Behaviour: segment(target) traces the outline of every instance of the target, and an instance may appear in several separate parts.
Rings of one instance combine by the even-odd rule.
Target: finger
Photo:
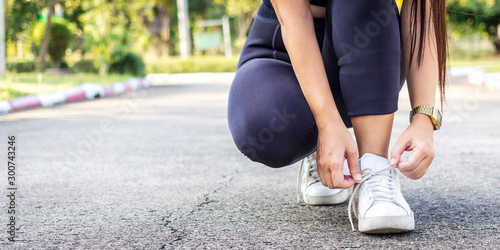
[[[318,160],[318,174],[323,185],[324,186],[328,187],[333,186],[333,182],[332,181],[330,172],[328,167],[322,167],[322,164],[321,166]]]
[[[358,158],[359,160],[358,152],[357,150],[353,150],[351,151],[347,150],[346,152],[346,156],[349,169],[351,176],[354,180],[359,182],[362,181],[362,177],[360,173],[359,163]]]
[[[393,166],[399,163],[401,159],[401,155],[411,146],[411,140],[409,139],[404,138],[400,137],[396,143],[391,151],[391,156],[390,165]]]
[[[334,188],[344,188],[344,189],[348,188],[353,185],[354,182],[350,176],[346,178],[346,177],[343,173],[343,162],[337,162],[333,164],[333,169],[330,169],[333,183],[334,184]]]
[[[420,150],[414,150],[410,155],[407,161],[400,162],[398,165],[398,169],[406,176],[413,179],[413,172],[420,164],[424,159],[425,158],[425,154]]]
[[[328,172],[325,176],[325,183],[323,183],[323,185],[331,189],[334,189],[334,183],[332,179],[330,171],[328,171]]]
[[[432,162],[432,158],[430,157],[425,157],[415,169],[412,173],[410,178],[413,179],[418,179],[422,178],[425,174],[428,168],[431,164]]]
[[[350,188],[351,187],[355,184],[355,180],[350,176],[348,175],[344,175],[344,179],[342,183],[341,188],[346,189]]]
[[[433,157],[431,156],[426,155],[422,160],[407,176],[412,179],[418,179],[422,178],[425,174],[428,168],[431,164],[433,160]]]

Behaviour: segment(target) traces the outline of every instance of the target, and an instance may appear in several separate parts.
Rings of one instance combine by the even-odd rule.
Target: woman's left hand
[[[392,166],[397,165],[398,169],[406,176],[412,179],[418,179],[424,176],[428,168],[431,164],[435,156],[433,135],[434,133],[434,128],[429,116],[422,114],[416,114],[412,119],[412,121],[410,125],[400,137],[394,146],[391,152],[391,160],[390,165]],[[412,151],[407,161],[400,161],[404,151]]]

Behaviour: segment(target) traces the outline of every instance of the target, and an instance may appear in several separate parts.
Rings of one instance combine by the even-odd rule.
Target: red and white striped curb
[[[38,96],[32,95],[27,95],[29,96],[24,96],[17,98],[14,99],[10,101],[11,109],[14,111],[27,108],[33,107],[37,107],[41,106],[41,102]]]
[[[61,92],[50,93],[35,95],[22,96],[8,101],[0,100],[0,114],[4,114],[28,108],[43,107],[50,107],[59,104],[93,99],[118,95],[127,92],[134,91],[141,88],[147,88],[151,86],[151,82],[145,78],[140,79],[132,78],[125,82],[118,82],[110,86],[102,86],[101,84],[93,83],[85,83],[80,86],[71,88]]]

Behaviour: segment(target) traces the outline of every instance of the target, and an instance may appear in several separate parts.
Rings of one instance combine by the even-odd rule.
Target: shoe
[[[355,231],[350,211],[352,205],[355,214],[358,219],[358,231],[371,234],[381,234],[405,232],[414,230],[415,225],[414,220],[414,214],[402,195],[396,166],[391,166],[388,159],[368,153],[363,155],[359,161],[360,169],[364,180],[357,184],[353,191],[353,194],[349,203],[349,217],[353,231]],[[353,201],[356,194],[358,195],[358,206],[357,213]]]
[[[327,187],[322,184],[317,171],[316,153],[314,153],[309,156],[303,159],[299,171],[297,189],[297,201],[300,203],[305,203],[311,205],[330,205],[342,203],[346,201],[348,197],[348,191],[345,189],[331,189]]]

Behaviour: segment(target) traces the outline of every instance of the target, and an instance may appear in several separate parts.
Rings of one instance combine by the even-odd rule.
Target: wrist
[[[339,127],[340,126],[345,127],[345,126],[341,117],[339,115],[338,117],[331,115],[333,116],[325,117],[320,117],[317,119],[315,119],[316,125],[319,131],[331,128]]]
[[[421,105],[412,109],[410,113],[410,123],[412,119],[412,117],[416,114],[423,114],[427,115],[430,119],[434,127],[434,130],[439,130],[441,126],[442,118],[441,112],[436,108],[432,106]]]
[[[434,131],[434,126],[431,119],[428,115],[418,113],[413,116],[410,125],[417,126],[423,128],[432,132]]]

